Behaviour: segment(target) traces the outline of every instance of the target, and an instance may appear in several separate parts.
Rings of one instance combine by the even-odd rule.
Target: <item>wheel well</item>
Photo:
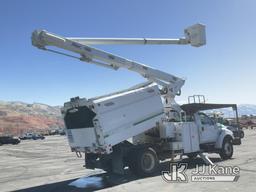
[[[233,140],[232,136],[228,135],[226,135],[223,139],[223,141],[226,139],[233,141]],[[223,142],[222,141],[222,143],[223,143]]]

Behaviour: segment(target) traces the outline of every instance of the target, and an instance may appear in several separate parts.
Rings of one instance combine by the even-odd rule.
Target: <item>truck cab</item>
[[[224,104],[220,104],[198,103],[192,103],[190,104],[186,104],[181,106],[181,107],[185,112],[188,115],[193,117],[193,120],[197,127],[198,131],[199,142],[200,150],[204,152],[213,153],[219,153],[220,157],[223,159],[228,159],[232,157],[233,153],[233,147],[235,136],[234,138],[233,132],[228,129],[229,128],[217,122],[205,113],[203,111],[207,110],[214,109],[229,107],[235,107],[236,105]],[[189,158],[192,154],[188,154]]]
[[[227,127],[220,124],[211,119],[208,115],[202,112],[197,112],[199,113],[194,114],[196,122],[199,127],[199,133],[200,143],[202,144],[207,143],[216,142],[218,138],[221,134],[222,132],[226,134],[224,135],[229,135],[233,137],[232,131],[230,131]]]

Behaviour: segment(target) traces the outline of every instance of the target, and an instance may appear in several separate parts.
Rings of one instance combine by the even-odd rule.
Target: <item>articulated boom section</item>
[[[32,44],[40,49],[52,51],[57,53],[61,53],[56,51],[46,48],[46,46],[53,46],[76,53],[80,55],[78,58],[83,61],[91,63],[116,70],[120,68],[125,68],[131,71],[138,73],[150,81],[156,82],[158,85],[162,86],[165,93],[169,98],[174,98],[176,94],[179,94],[181,88],[184,84],[184,80],[175,76],[159,70],[150,67],[140,63],[123,58],[113,54],[108,53],[104,51],[90,47],[86,44],[155,44],[190,44],[193,46],[197,47],[201,46],[205,44],[205,25],[197,24],[185,29],[185,38],[175,39],[138,39],[118,38],[120,39],[112,38],[68,38],[53,34],[43,30],[37,30],[33,32],[32,37]]]
[[[145,78],[151,81],[155,82],[161,86],[165,87],[168,91],[174,97],[178,93],[180,89],[183,85],[185,81],[175,76],[169,74],[165,72],[158,70],[137,62],[123,58],[113,54],[111,54],[101,50],[87,46],[76,41],[72,40],[49,33],[45,31],[34,31],[32,38],[33,45],[38,46],[36,47],[46,50],[50,50],[45,47],[48,46],[55,46],[73,52],[77,53],[81,56],[79,59],[86,62],[91,63],[112,69],[116,70],[120,68],[125,68],[131,71],[137,72]]]

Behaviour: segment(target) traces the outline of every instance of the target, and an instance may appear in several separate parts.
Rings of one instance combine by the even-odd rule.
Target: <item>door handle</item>
[[[202,127],[202,131],[204,131],[204,127]]]

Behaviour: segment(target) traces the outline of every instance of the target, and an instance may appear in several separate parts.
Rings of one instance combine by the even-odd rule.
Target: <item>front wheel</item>
[[[240,138],[244,138],[244,132],[243,129],[240,133]]]
[[[226,137],[225,139],[224,137],[224,139],[221,150],[219,154],[220,156],[223,160],[230,159],[232,157],[233,153],[233,146],[232,139]]]

